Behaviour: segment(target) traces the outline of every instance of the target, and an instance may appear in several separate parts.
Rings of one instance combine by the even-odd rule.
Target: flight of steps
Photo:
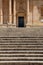
[[[0,29],[0,63],[43,63],[43,32],[42,34],[43,28],[28,28],[30,29],[26,28],[27,29],[23,28],[25,29],[19,28],[21,29],[16,28],[18,29],[8,28],[3,28],[5,29]]]

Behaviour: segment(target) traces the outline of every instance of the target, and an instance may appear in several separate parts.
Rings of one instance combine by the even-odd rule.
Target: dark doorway
[[[24,17],[18,17],[18,27],[24,27]]]

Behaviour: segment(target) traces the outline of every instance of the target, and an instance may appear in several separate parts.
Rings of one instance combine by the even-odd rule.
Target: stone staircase
[[[37,28],[32,28],[34,27],[30,28],[18,28],[20,29],[16,28],[3,28],[1,29],[0,27],[0,64],[3,63],[43,63],[43,27],[39,28],[35,27]]]

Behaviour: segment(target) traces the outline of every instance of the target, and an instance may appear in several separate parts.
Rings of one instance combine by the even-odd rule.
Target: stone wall
[[[28,26],[29,28],[30,24],[32,26],[40,26],[38,25],[43,26],[43,21],[41,21],[41,7],[43,4],[43,0],[37,0],[39,1],[35,0],[15,0],[16,2],[15,4],[17,5],[14,5],[14,0],[12,0],[11,0],[10,6],[9,4],[10,0],[0,0],[0,22],[1,26],[4,22],[4,24],[8,24],[10,22],[12,26],[12,21],[13,23],[13,24],[18,26],[18,18],[19,16],[23,16],[24,18],[24,25],[25,23],[26,27]],[[12,1],[13,1],[13,5],[12,2]],[[28,4],[26,3],[29,2]],[[13,10],[13,14],[12,12]],[[10,12],[10,10],[11,10],[11,11]]]

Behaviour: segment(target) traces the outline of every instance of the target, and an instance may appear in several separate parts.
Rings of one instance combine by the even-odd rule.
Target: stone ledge
[[[9,27],[13,27],[16,28],[16,25],[14,24],[0,24],[0,27],[5,28]]]

